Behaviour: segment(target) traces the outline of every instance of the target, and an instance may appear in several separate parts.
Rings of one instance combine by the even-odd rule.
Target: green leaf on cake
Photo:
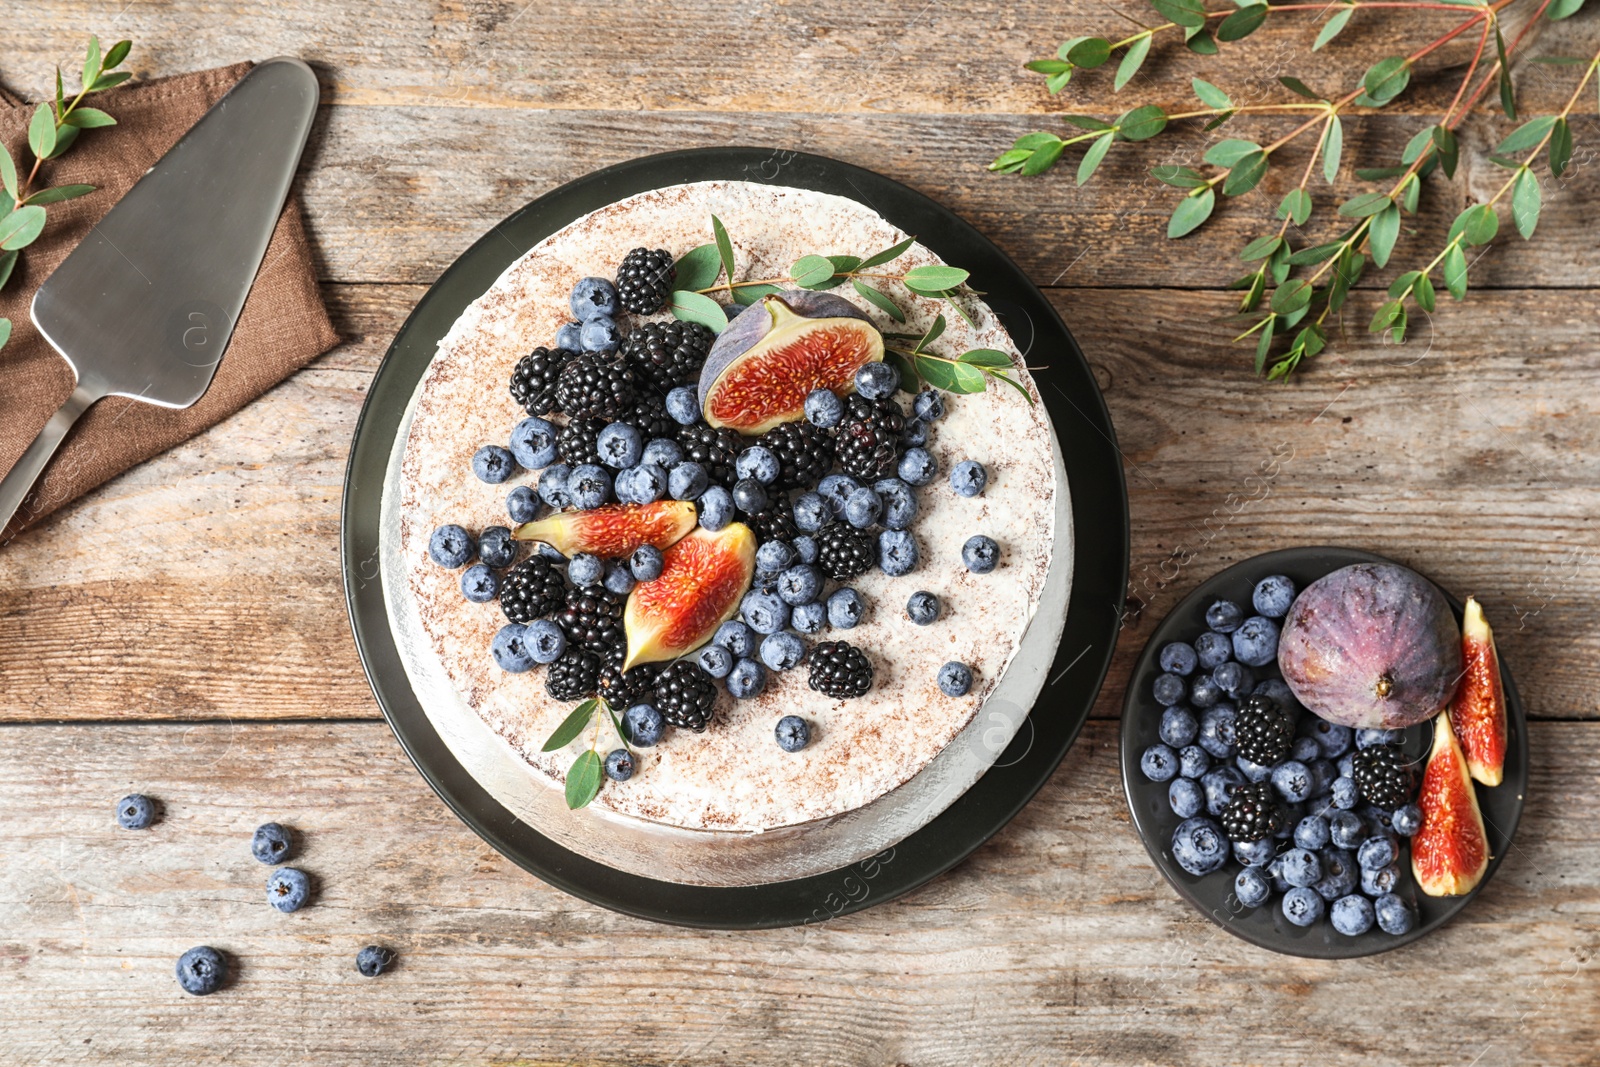
[[[565,796],[569,809],[577,809],[587,806],[597,794],[603,781],[603,763],[597,751],[590,749],[581,754],[573,763],[567,774]]]
[[[727,328],[728,322],[726,314],[720,305],[709,297],[692,291],[678,290],[671,293],[670,308],[673,315],[680,320],[699,323],[718,333]]]
[[[916,241],[916,237],[910,237],[886,249],[868,257],[859,264],[859,269],[865,269],[878,266],[889,262],[897,258],[912,247]]]
[[[703,290],[714,285],[721,272],[721,262],[718,249],[714,243],[697,246],[678,260],[675,265],[675,287],[687,290]]]
[[[555,729],[542,747],[543,752],[555,751],[565,747],[578,737],[589,724],[598,705],[598,700],[591,698],[579,704]]]
[[[778,286],[765,283],[746,285],[742,284],[732,290],[735,303],[745,306],[754,304],[764,296],[784,291]]]
[[[724,225],[714,213],[711,218],[715,244],[718,250],[723,270],[731,283],[734,276],[736,267],[730,238]],[[686,286],[683,288],[694,288]]]
[[[906,273],[901,281],[910,289],[922,295],[933,296],[942,296],[948,291],[956,289],[968,279],[969,272],[962,269],[940,264],[918,266]]]
[[[857,293],[890,316],[893,320],[899,323],[906,323],[906,315],[891,298],[879,290],[857,278],[852,284]]]

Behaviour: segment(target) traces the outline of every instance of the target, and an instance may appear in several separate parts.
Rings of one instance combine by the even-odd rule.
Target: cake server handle
[[[100,397],[95,392],[80,382],[65,402],[47,422],[35,439],[0,483],[0,530],[4,529],[19,508],[68,431],[86,409]]]

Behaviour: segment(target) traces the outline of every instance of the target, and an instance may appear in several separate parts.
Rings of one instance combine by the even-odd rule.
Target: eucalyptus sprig
[[[1181,165],[1159,165],[1150,171],[1159,182],[1184,191],[1168,222],[1168,238],[1183,238],[1209,220],[1221,196],[1242,196],[1260,184],[1281,148],[1315,130],[1315,140],[1298,182],[1276,207],[1277,231],[1252,238],[1239,253],[1242,260],[1260,265],[1230,285],[1244,292],[1238,312],[1250,325],[1236,340],[1254,338],[1257,373],[1280,381],[1328,345],[1327,318],[1338,314],[1367,266],[1387,267],[1400,236],[1402,216],[1417,214],[1423,181],[1437,171],[1452,178],[1460,156],[1456,130],[1490,87],[1497,87],[1500,109],[1514,121],[1518,116],[1509,56],[1541,16],[1561,20],[1578,12],[1585,0],[1543,0],[1508,46],[1502,32],[1500,11],[1519,0],[1351,0],[1271,5],[1251,0],[1231,9],[1208,11],[1201,0],[1149,0],[1167,22],[1115,41],[1104,37],[1077,37],[1061,44],[1054,59],[1032,61],[1026,67],[1046,76],[1049,93],[1060,93],[1076,72],[1105,66],[1120,51],[1113,90],[1122,90],[1141,68],[1157,35],[1180,30],[1190,51],[1215,55],[1219,43],[1241,40],[1281,13],[1310,11],[1328,15],[1311,48],[1318,51],[1339,35],[1359,7],[1453,12],[1463,17],[1450,29],[1410,54],[1384,57],[1367,69],[1359,83],[1340,94],[1322,95],[1297,78],[1285,75],[1277,80],[1299,99],[1252,105],[1237,105],[1222,88],[1197,77],[1190,84],[1202,108],[1173,114],[1153,104],[1131,109],[1112,121],[1067,114],[1064,121],[1085,132],[1066,137],[1043,131],[1026,134],[988,165],[990,170],[1034,176],[1051,169],[1071,145],[1090,141],[1077,167],[1077,184],[1087,183],[1115,143],[1149,140],[1180,120],[1204,120],[1204,130],[1216,129],[1240,113],[1310,114],[1304,121],[1268,145],[1231,137],[1212,144],[1201,157],[1212,173]],[[1468,267],[1463,249],[1492,241],[1499,227],[1495,206],[1509,195],[1513,220],[1524,239],[1532,238],[1542,197],[1534,165],[1547,149],[1549,173],[1561,177],[1572,157],[1571,111],[1600,63],[1599,51],[1591,59],[1555,57],[1535,61],[1585,66],[1582,78],[1560,114],[1526,120],[1488,158],[1513,173],[1492,197],[1460,211],[1442,248],[1423,266],[1400,273],[1368,328],[1400,342],[1406,337],[1408,300],[1427,313],[1435,307],[1434,273],[1456,300],[1466,297]],[[1316,208],[1309,187],[1319,162],[1325,183],[1338,187],[1343,157],[1343,114],[1382,107],[1406,92],[1416,63],[1455,38],[1476,29],[1476,51],[1443,118],[1417,131],[1394,166],[1354,169],[1363,182],[1391,182],[1386,191],[1357,192],[1336,206],[1345,227],[1334,240],[1297,249],[1288,230],[1305,226]],[[1288,337],[1287,348],[1274,350],[1276,340]]]
[[[19,180],[19,170],[8,149],[0,143],[0,288],[4,287],[14,271],[21,250],[39,238],[46,221],[45,206],[83,196],[97,189],[91,184],[69,184],[33,189],[44,161],[58,158],[73,145],[82,130],[115,125],[117,121],[101,109],[80,106],[86,96],[124,82],[132,74],[112,71],[128,57],[132,41],[120,40],[103,54],[98,37],[90,35],[81,72],[81,89],[70,101],[66,99],[60,66],[56,68],[54,100],[38,104],[28,126],[28,144],[33,161],[25,176]],[[0,318],[0,348],[9,340],[13,324],[6,318]]]
[[[894,262],[917,243],[913,236],[868,256],[807,254],[794,262],[788,276],[735,281],[736,267],[731,240],[721,219],[712,215],[713,242],[693,248],[675,263],[675,291],[671,294],[670,309],[678,319],[700,323],[720,333],[729,323],[722,305],[707,294],[728,292],[736,303],[746,307],[787,285],[817,291],[836,288],[848,281],[857,293],[901,325],[908,321],[905,309],[884,290],[884,283],[897,283],[915,297],[944,301],[969,326],[976,326],[957,297],[982,295],[968,286],[969,271],[942,264],[923,265],[900,272],[877,270]],[[921,381],[953,393],[984,392],[988,376],[1011,385],[1032,403],[1034,398],[1019,383],[1002,372],[1014,366],[1011,356],[994,349],[974,349],[955,357],[940,356],[925,350],[944,330],[947,322],[941,313],[925,335],[887,335],[916,343],[908,351],[891,350],[886,358],[896,365],[906,389],[916,388]]]
[[[570,810],[587,806],[596,796],[604,781],[604,761],[597,749],[602,718],[597,720],[597,712],[603,712],[625,747],[632,753],[633,748],[622,721],[608,702],[600,698],[589,698],[578,705],[553,731],[542,747],[542,751],[551,752],[567,747],[593,723],[596,729],[589,746],[574,761],[566,774],[565,797]]]

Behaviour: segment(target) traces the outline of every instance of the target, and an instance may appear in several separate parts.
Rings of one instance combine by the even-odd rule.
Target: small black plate
[[[1395,891],[1418,907],[1417,923],[1407,935],[1390,935],[1376,928],[1356,938],[1337,933],[1326,916],[1309,927],[1294,926],[1281,914],[1279,894],[1257,909],[1244,908],[1233,893],[1233,879],[1240,867],[1232,860],[1220,871],[1196,878],[1177,865],[1171,853],[1171,835],[1181,820],[1169,809],[1167,783],[1150,782],[1139,769],[1144,749],[1157,742],[1161,709],[1152,696],[1160,649],[1171,641],[1192,641],[1207,629],[1204,612],[1216,599],[1228,599],[1248,608],[1255,583],[1274,573],[1290,576],[1298,590],[1330,572],[1355,563],[1393,563],[1374,553],[1339,547],[1301,547],[1265,553],[1237,564],[1205,581],[1172,610],[1152,634],[1135,667],[1126,692],[1121,727],[1122,776],[1132,818],[1150,856],[1179,894],[1228,932],[1257,945],[1288,955],[1335,959],[1372,955],[1403,946],[1431,933],[1466,906],[1494,874],[1510,845],[1522,811],[1528,775],[1525,714],[1508,666],[1501,664],[1508,714],[1508,745],[1503,782],[1494,788],[1475,785],[1492,856],[1482,881],[1469,893],[1459,897],[1434,898],[1421,893],[1410,874],[1408,849],[1401,863],[1403,881]],[[1431,721],[1406,730],[1405,751],[1418,760],[1425,760],[1433,739]],[[1274,665],[1256,669],[1257,679],[1281,677]],[[1442,589],[1460,621],[1462,603]]]
[[[372,382],[352,443],[342,511],[341,546],[349,615],[363,665],[386,719],[421,774],[458,815],[497,850],[544,881],[586,900],[632,915],[669,923],[708,928],[766,928],[822,921],[898,897],[952,868],[1008,822],[1047,780],[1078,735],[1104,680],[1116,639],[1128,574],[1129,528],[1127,496],[1108,411],[1079,347],[1042,293],[1004,253],[953,212],[897,182],[863,169],[814,155],[770,148],[718,148],[673,152],[622,163],[578,179],[537,199],[492,229],[442,274],[401,328]],[[467,773],[433,729],[409,684],[391,635],[378,574],[379,514],[389,457],[404,411],[440,340],[467,305],[488,289],[506,267],[541,239],[587,213],[634,194],[674,184],[717,179],[759,182],[838,194],[868,205],[951,263],[964,267],[1031,362],[1048,365],[1034,374],[1065,455],[1075,525],[1073,589],[1066,623],[1047,686],[1025,724],[988,773],[930,824],[880,855],[824,875],[751,887],[715,888],[681,885],[625,873],[562,848],[505,809]]]

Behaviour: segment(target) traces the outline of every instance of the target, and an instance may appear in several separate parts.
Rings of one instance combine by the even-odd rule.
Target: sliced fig
[[[1435,720],[1435,740],[1423,776],[1418,802],[1422,815],[1421,826],[1411,841],[1413,873],[1420,888],[1430,896],[1461,896],[1471,891],[1483,877],[1489,860],[1489,847],[1474,787],[1469,776],[1466,759],[1446,715]]]
[[[611,504],[588,510],[556,513],[535,521],[519,525],[512,533],[516,539],[546,542],[565,555],[589,553],[608,558],[624,558],[643,545],[664,549],[681,539],[696,525],[697,515],[694,503],[685,501],[661,501],[649,504]]]
[[[732,523],[716,533],[699,527],[664,551],[663,571],[657,579],[636,584],[629,596],[623,617],[628,649],[624,668],[637,664],[672,659],[696,649],[710,639],[721,624],[733,617],[752,581],[755,563],[756,539],[751,529],[742,523]]]
[[[835,295],[801,290],[768,295],[736,317],[715,341],[700,375],[699,396],[706,421],[713,427],[728,427],[753,436],[802,417],[805,396],[818,387],[844,394],[852,389],[855,372],[864,364],[883,359],[883,339],[865,314],[848,301]]]
[[[1443,709],[1454,694],[1461,671],[1461,638],[1447,601],[1428,579],[1399,565],[1362,563],[1341,568],[1310,584],[1294,601],[1280,635],[1278,662],[1284,678],[1299,701],[1323,719],[1354,728],[1398,729],[1424,721]]]
[[[1503,684],[1492,630],[1475,598],[1469,597],[1465,606],[1462,632],[1463,676],[1449,710],[1450,721],[1463,750],[1471,777],[1487,786],[1497,786],[1502,780],[1507,741],[1507,713]]]

